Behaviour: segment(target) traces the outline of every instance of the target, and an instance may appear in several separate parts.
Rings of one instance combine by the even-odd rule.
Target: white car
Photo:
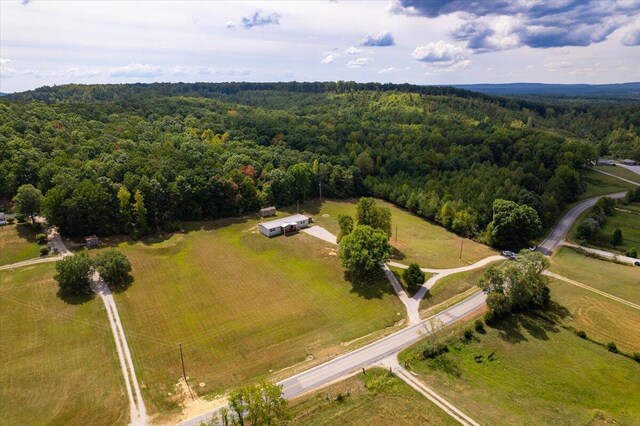
[[[502,251],[502,255],[510,259],[515,259],[517,256],[517,254],[511,251],[505,250],[506,251]]]

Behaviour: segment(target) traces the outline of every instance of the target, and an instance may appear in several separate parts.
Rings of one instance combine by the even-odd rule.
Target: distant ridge
[[[452,85],[452,87],[493,95],[512,96],[524,95],[564,97],[591,97],[614,98],[640,99],[640,82],[627,82],[629,83],[592,85],[590,84],[560,84],[526,83],[490,84],[470,84]]]

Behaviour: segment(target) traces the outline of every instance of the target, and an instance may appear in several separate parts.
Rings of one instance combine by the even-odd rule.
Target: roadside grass
[[[74,305],[63,302],[57,295],[57,286],[53,279],[55,272],[54,264],[42,264],[0,272],[0,379],[0,402],[2,414],[1,424],[30,425],[41,424],[90,425],[126,425],[129,421],[128,401],[107,316],[101,301],[97,299]]]
[[[551,290],[553,299],[569,310],[570,316],[566,318],[563,323],[577,331],[584,331],[590,339],[603,344],[614,342],[621,351],[628,353],[640,353],[640,310],[631,307],[560,280],[552,279],[549,286]],[[637,284],[638,292],[640,294],[640,284]]]
[[[608,251],[623,254],[629,249],[635,247],[640,253],[640,204],[635,203],[628,205],[617,205],[615,212],[613,216],[607,216],[605,222],[600,230],[598,235],[591,243],[582,245],[589,247],[601,248]],[[590,208],[579,216],[573,224],[567,236],[567,240],[582,244],[576,238],[578,226],[583,222],[590,212]],[[613,233],[617,228],[621,229],[624,239],[622,245],[618,246],[614,249],[610,242]]]
[[[186,232],[134,242],[123,242],[118,245],[132,263],[134,281],[127,290],[115,296],[150,411],[172,414],[179,411],[178,403],[183,396],[175,387],[182,373],[178,343],[183,343],[185,367],[192,386],[199,395],[212,397],[229,389],[260,379],[289,374],[345,351],[352,340],[362,342],[397,329],[394,325],[405,316],[404,309],[382,271],[365,281],[348,280],[336,255],[337,247],[303,233],[287,237],[266,238],[257,231],[257,219],[240,218],[209,222],[185,224]]]
[[[0,266],[38,257],[40,256],[39,247],[35,241],[35,235],[41,231],[32,228],[30,224],[13,224],[0,227]]]
[[[450,275],[439,280],[436,283],[429,291],[426,297],[420,301],[420,314],[422,319],[431,316],[438,312],[437,307],[441,308],[440,310],[446,309],[447,304],[443,303],[448,301],[457,302],[457,297],[461,295],[467,296],[473,293],[473,289],[480,291],[477,284],[483,273],[491,266],[497,263],[470,271]]]
[[[623,167],[617,166],[595,166],[594,168],[601,171],[615,175],[622,178],[627,179],[640,184],[640,175],[634,172]]]
[[[290,404],[292,417],[291,424],[300,425],[405,425],[454,425],[458,423],[404,382],[381,368],[367,369],[366,376],[359,374],[332,385],[320,391],[292,400]]]
[[[551,271],[566,277],[640,305],[640,268],[630,265],[625,265],[586,256],[566,247],[562,247],[551,259]]]
[[[401,362],[408,359],[411,368],[430,387],[481,424],[593,424],[640,424],[640,364],[619,354],[613,354],[597,344],[580,338],[556,323],[531,315],[519,315],[493,327],[485,326],[485,334],[476,333],[471,341],[465,342],[458,340],[449,346],[449,352],[430,360],[419,360],[417,355],[419,343],[400,353]],[[568,313],[558,306],[554,315],[565,317]],[[482,363],[475,362],[475,356],[484,355]],[[486,359],[493,352],[493,362]]]
[[[399,208],[390,203],[381,200],[377,200],[378,205],[383,205],[391,209],[393,234],[389,240],[394,249],[392,259],[405,264],[418,263],[421,267],[436,268],[451,268],[470,264],[496,253],[492,248],[468,239],[464,239],[462,260],[459,260],[461,238],[440,226],[431,223],[405,210]],[[321,203],[317,199],[300,206],[300,211],[311,215],[317,223],[336,235],[339,235],[338,214],[344,214],[349,215],[355,218],[356,201],[325,200]],[[396,241],[396,226],[398,235]]]
[[[580,194],[578,201],[580,201],[597,196],[611,193],[627,191],[629,189],[636,188],[636,186],[611,176],[605,175],[590,169],[582,171],[582,176],[587,185],[584,193]]]

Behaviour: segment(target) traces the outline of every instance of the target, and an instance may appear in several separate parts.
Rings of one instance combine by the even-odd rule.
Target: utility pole
[[[183,374],[183,378],[186,386],[189,391],[190,395],[193,401],[193,395],[187,381],[184,363],[183,352],[182,347],[182,343],[179,343],[180,352],[182,369]]]
[[[460,249],[459,260],[463,259],[462,258],[462,256],[463,246],[464,238],[461,238],[461,244]]]
[[[397,244],[398,232],[398,225],[396,225],[395,241]]]

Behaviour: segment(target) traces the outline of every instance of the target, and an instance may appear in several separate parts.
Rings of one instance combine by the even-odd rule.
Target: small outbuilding
[[[601,166],[615,166],[615,162],[614,161],[610,159],[601,158],[597,160],[596,165]]]
[[[93,235],[91,236],[85,237],[85,246],[88,248],[94,248],[99,246],[99,239],[97,236]]]
[[[268,217],[275,216],[277,212],[275,206],[272,206],[270,207],[261,208],[259,212],[259,213],[261,217]]]
[[[266,222],[260,223],[259,226],[260,233],[268,237],[276,236],[282,234],[286,235],[297,232],[297,231],[308,227],[311,221],[310,217],[300,214],[296,214],[291,216]]]

